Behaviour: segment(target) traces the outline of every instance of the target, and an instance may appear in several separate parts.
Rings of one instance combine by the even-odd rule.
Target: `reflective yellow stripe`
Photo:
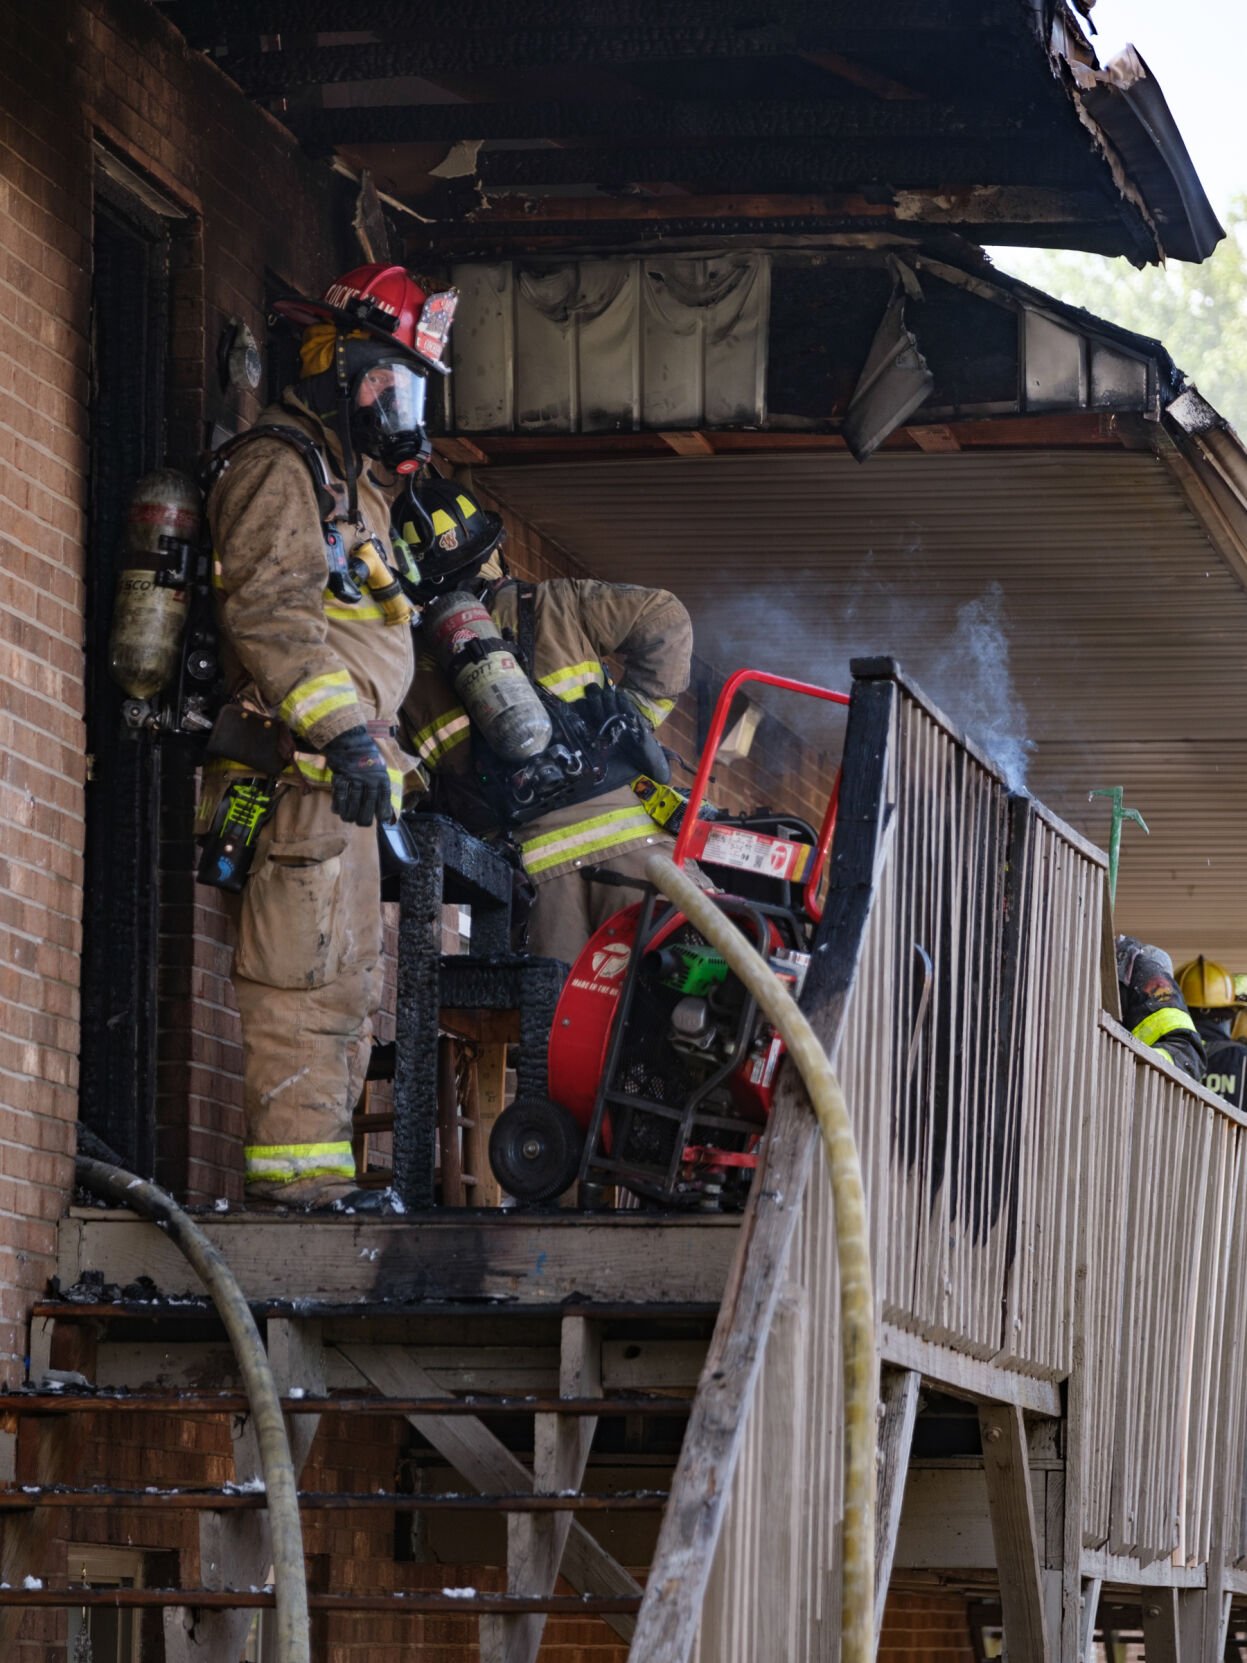
[[[296,685],[281,702],[278,714],[298,733],[305,733],[318,721],[335,711],[353,704],[357,701],[348,671],[338,670],[323,675],[311,677]]]
[[[353,688],[348,691],[336,691],[326,694],[314,703],[300,710],[298,717],[289,719],[292,727],[301,732],[307,732],[319,721],[336,710],[342,709],[355,703],[355,694]]]
[[[586,686],[594,683],[604,685],[605,676],[600,661],[593,660],[561,667],[537,678],[540,684],[568,703],[580,697]]]
[[[438,762],[467,737],[470,729],[470,720],[464,708],[457,706],[436,718],[419,731],[413,738],[414,747],[421,760],[431,764]]]
[[[356,1171],[352,1147],[350,1142],[319,1144],[264,1146],[247,1146],[244,1150],[245,1174],[247,1180],[260,1180],[273,1183],[286,1183],[310,1177],[331,1176],[354,1179]]]
[[[545,833],[521,843],[521,851],[525,868],[533,875],[573,860],[581,860],[620,845],[636,842],[653,834],[653,822],[639,805],[614,810],[556,831]]]
[[[1146,1045],[1152,1045],[1161,1037],[1174,1031],[1185,1031],[1196,1032],[1195,1023],[1186,1011],[1170,1007],[1153,1012],[1132,1029],[1132,1035]]]
[[[655,729],[660,725],[674,707],[675,700],[667,698],[652,699],[630,687],[626,690],[641,712]]]
[[[324,600],[325,615],[330,621],[359,622],[381,620],[385,617],[380,606],[371,601],[364,601],[351,605],[339,604],[326,590]]]

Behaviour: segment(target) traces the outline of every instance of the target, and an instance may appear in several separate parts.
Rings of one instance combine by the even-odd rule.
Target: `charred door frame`
[[[170,373],[170,262],[173,222],[153,209],[151,194],[127,190],[111,168],[96,167],[93,235],[92,344],[89,540],[86,567],[86,725],[90,759],[87,788],[82,980],[81,1118],[134,1169],[145,1174],[154,1170],[159,949],[161,757],[155,741],[122,733],[121,692],[108,675],[108,637],[119,547],[127,497],[137,478],[164,461]]]

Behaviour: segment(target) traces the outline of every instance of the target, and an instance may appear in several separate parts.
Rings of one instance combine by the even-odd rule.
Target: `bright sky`
[[[1097,31],[1092,40],[1100,63],[1107,63],[1128,41],[1137,48],[1160,84],[1214,209],[1223,215],[1233,194],[1247,191],[1247,127],[1243,118],[1247,97],[1247,3],[1243,0],[1097,0],[1091,17]]]

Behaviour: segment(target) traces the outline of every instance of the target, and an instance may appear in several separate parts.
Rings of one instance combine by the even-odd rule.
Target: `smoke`
[[[939,592],[940,580],[915,536],[891,568],[892,582],[875,578],[875,558],[869,553],[857,566],[852,587],[845,591],[830,583],[816,610],[784,597],[782,586],[751,593],[747,610],[723,603],[701,611],[698,622],[721,670],[746,666],[805,679],[828,688],[850,690],[850,660],[861,657],[893,656],[912,680],[988,757],[1012,790],[1024,789],[1033,742],[1026,737],[1028,716],[1011,678],[1007,605],[1001,585],[995,581],[951,612],[949,599]],[[815,710],[810,701],[757,695],[769,710],[811,743],[838,748],[844,720],[825,705]]]
[[[956,630],[924,672],[925,690],[966,732],[995,764],[1012,790],[1024,790],[1029,758],[1035,743],[1026,737],[1026,712],[1012,684],[1003,589],[993,581],[981,596],[958,607]]]

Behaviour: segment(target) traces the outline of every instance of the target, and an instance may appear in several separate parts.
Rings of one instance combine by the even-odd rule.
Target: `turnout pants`
[[[558,959],[571,966],[592,935],[616,913],[644,898],[645,862],[657,850],[669,853],[675,842],[668,834],[657,829],[651,841],[592,866],[578,868],[539,883],[529,918],[528,951],[536,956]],[[600,868],[637,881],[636,887],[588,881],[581,872]],[[711,887],[695,863],[689,860],[683,867],[685,874],[702,888]]]
[[[261,833],[252,872],[235,904],[238,939],[233,968],[233,984],[243,1030],[246,1188],[250,1197],[296,1203],[331,1199],[355,1187],[350,1118],[363,1087],[371,1049],[372,1019],[382,997],[380,876],[376,829],[350,826],[334,815],[328,791],[282,787],[272,818]]]

